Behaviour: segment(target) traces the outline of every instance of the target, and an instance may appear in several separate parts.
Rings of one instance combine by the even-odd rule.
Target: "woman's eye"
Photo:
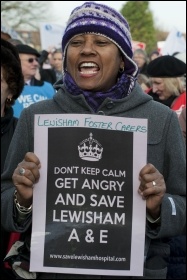
[[[99,45],[103,46],[109,43],[106,41],[97,41],[97,43],[96,41],[97,45]]]
[[[82,41],[72,41],[69,43],[73,46],[76,46],[82,44]]]

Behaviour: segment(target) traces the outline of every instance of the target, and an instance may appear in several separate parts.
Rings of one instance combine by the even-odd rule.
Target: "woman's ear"
[[[13,94],[11,93],[9,93],[7,97],[7,99],[11,100],[13,98]]]
[[[120,64],[120,69],[124,69],[125,65],[124,61],[122,60]]]
[[[125,65],[124,58],[122,54],[120,52],[120,58],[121,60],[120,65],[120,69],[124,69]]]
[[[122,73],[124,72],[125,64],[122,58],[121,59],[119,72]]]

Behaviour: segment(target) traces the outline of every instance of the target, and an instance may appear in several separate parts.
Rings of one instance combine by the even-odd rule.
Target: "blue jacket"
[[[29,107],[30,105],[43,100],[50,99],[52,98],[55,92],[55,91],[51,83],[46,82],[42,81],[39,81],[35,79],[33,79],[33,83],[30,84],[32,85],[24,85],[23,91],[22,92],[20,96],[18,97],[13,106],[14,114],[15,117],[19,118],[21,113],[23,109]]]

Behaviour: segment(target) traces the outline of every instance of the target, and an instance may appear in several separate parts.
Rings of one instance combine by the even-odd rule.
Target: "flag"
[[[41,49],[44,50],[48,50],[48,48],[52,46],[58,49],[59,48],[61,48],[61,44],[62,38],[65,28],[65,27],[62,26],[57,24],[49,23],[40,23],[40,31]]]
[[[182,52],[186,52],[186,41],[184,37],[180,31],[175,28],[173,28],[173,29],[168,35],[164,44],[162,51],[162,55],[172,55],[177,52],[181,53]]]

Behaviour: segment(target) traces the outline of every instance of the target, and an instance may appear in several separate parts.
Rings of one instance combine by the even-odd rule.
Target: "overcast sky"
[[[164,31],[171,31],[174,27],[178,29],[181,33],[186,33],[186,1],[150,1],[150,9],[153,13],[155,24],[155,26]],[[52,1],[52,9],[51,13],[53,17],[53,20],[56,16],[56,20],[54,20],[52,22],[60,25],[65,26],[72,9],[84,3],[86,1]],[[127,1],[94,1],[96,2],[106,4],[114,8],[119,11],[126,2]]]

